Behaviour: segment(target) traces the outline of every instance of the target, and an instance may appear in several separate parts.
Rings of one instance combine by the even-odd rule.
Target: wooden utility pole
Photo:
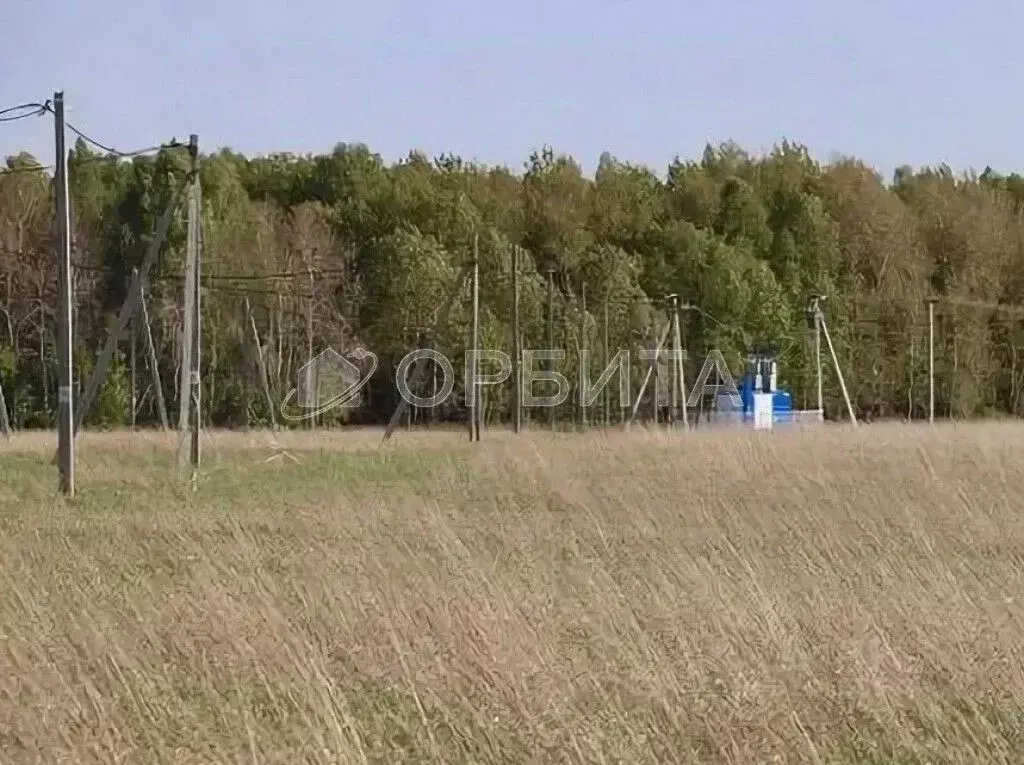
[[[671,312],[670,320],[671,324],[673,354],[670,376],[670,384],[671,388],[670,405],[668,416],[668,422],[670,426],[674,425],[678,411],[678,395],[679,391],[678,368],[675,357],[675,352],[679,350],[678,307],[678,295],[674,293],[667,296],[670,304]]]
[[[195,190],[194,236],[195,240],[195,292],[193,302],[194,317],[193,326],[193,365],[192,372],[193,424],[191,430],[191,462],[193,469],[193,482],[196,477],[196,470],[200,464],[201,400],[201,315],[201,285],[202,259],[204,240],[202,191],[198,169],[198,138],[192,135],[190,142],[192,156]]]
[[[812,295],[807,309],[807,313],[812,324],[816,373],[817,397],[817,410],[820,421],[824,419],[823,398],[823,389],[821,355],[821,316],[819,302],[825,298],[821,295]]]
[[[408,343],[409,337],[413,338],[411,347],[417,350],[421,349],[431,328],[420,326],[403,326],[403,339]],[[419,412],[420,408],[419,406],[410,405],[407,409],[405,422],[407,431],[411,431],[414,421],[419,421],[422,417]],[[436,373],[435,375],[434,388],[432,395],[436,395]]]
[[[549,266],[548,274],[548,351],[553,350],[554,342],[554,282],[553,280],[554,268]],[[554,406],[549,406],[549,419],[551,431],[554,431],[556,424],[556,414]],[[553,370],[553,362],[549,362]]]
[[[683,424],[685,430],[689,430],[690,426],[689,421],[687,404],[688,400],[684,364],[685,347],[681,345],[681,336],[678,340],[683,350],[683,354],[679,360],[679,367],[682,407]],[[700,413],[698,410],[695,425],[699,424]],[[689,311],[693,306],[687,305],[683,307]]]
[[[59,308],[58,315],[59,337],[58,420],[58,461],[60,477],[60,491],[69,496],[73,496],[75,491],[74,406],[72,391],[73,371],[72,346],[72,305],[69,199],[65,137],[64,96],[63,91],[54,93],[55,141],[55,173],[57,244],[57,258],[59,266]]]
[[[690,427],[688,417],[687,392],[685,376],[684,359],[681,357],[677,359],[679,377],[679,381],[681,397],[681,412],[684,430],[689,430]],[[700,413],[698,411],[697,416],[699,424]],[[677,341],[680,339],[677,336]]]
[[[137,424],[138,396],[137,377],[136,339],[137,337],[137,317],[134,316],[130,324],[129,337],[129,356],[131,399],[131,403],[130,426],[132,430],[136,430]]]
[[[406,431],[410,432],[412,428],[412,422],[414,411],[413,406],[409,406],[406,412],[405,421]],[[413,329],[407,326],[403,326],[402,330],[403,338],[403,342],[408,342],[408,339]],[[417,334],[413,347],[419,348],[419,338]]]
[[[44,294],[44,284],[41,279],[38,285],[38,297],[37,301],[40,316],[38,333],[39,345],[38,352],[41,365],[41,388],[43,399],[43,406],[44,410],[49,409],[49,395],[50,381],[48,371],[48,366],[46,356],[46,328],[45,315],[47,307]]]
[[[477,381],[479,361],[477,354],[479,343],[479,273],[478,250],[478,235],[474,235],[472,270],[472,315],[471,338],[472,367],[467,384],[471,388],[467,391],[469,402],[469,428],[471,441],[480,441],[479,407],[480,401],[480,390]]]
[[[465,281],[469,268],[463,267],[459,273],[447,299],[438,313],[430,332],[432,338],[437,337],[438,328],[446,323],[452,307],[465,287]],[[410,405],[405,396],[400,396],[400,401],[393,414],[386,428],[382,441],[389,440],[395,428]],[[416,369],[417,382],[426,365],[419,364]]]
[[[929,297],[926,301],[928,306],[929,320],[929,423],[934,425],[935,403],[934,372],[934,308],[937,298],[933,297]]]
[[[609,299],[606,294],[603,305],[603,368],[607,369],[610,361],[609,354]],[[602,393],[603,415],[603,423],[605,428],[609,428],[609,404],[607,386]]]
[[[635,420],[637,414],[645,392],[651,378],[654,374],[662,348],[667,338],[671,325],[670,321],[666,323],[659,337],[653,358],[642,383],[641,388],[635,400],[630,417],[631,422]],[[657,400],[655,387],[655,402]]]
[[[578,365],[581,369],[584,363],[589,363],[589,339],[587,335],[587,313],[586,282],[583,282],[581,288],[581,326],[580,330],[581,344],[578,350]],[[585,403],[583,399],[583,391],[581,387],[578,392],[581,424],[583,429],[586,430],[588,426],[588,421]],[[583,344],[586,344],[587,356],[587,361],[584,362],[582,350],[583,350]]]
[[[262,389],[268,409],[273,431],[277,432],[278,426],[275,407],[269,386],[268,377],[260,339],[248,297],[245,297],[245,307],[257,354],[257,365]]]
[[[852,425],[856,426],[857,422],[856,418],[844,379],[830,335],[819,305],[817,309],[818,323],[825,337],[827,343],[844,399],[850,420]]]
[[[160,376],[158,359],[152,337],[150,321],[146,304],[143,284],[139,280],[139,306],[146,337],[149,364],[153,378],[154,392],[163,431],[169,430],[168,416],[162,389],[162,384]],[[137,269],[133,269],[134,278],[138,278]]]
[[[11,430],[7,407],[3,387],[2,379],[0,379],[0,431],[5,437],[10,438]]]
[[[137,407],[138,403],[136,365],[136,339],[138,331],[137,324],[137,317],[133,316],[129,326],[129,352],[131,409],[130,416],[131,429],[135,431],[137,422]],[[133,267],[133,278],[137,278],[137,269]],[[127,281],[130,289],[131,280]]]
[[[434,359],[431,359],[432,384],[431,391],[431,396],[432,400],[436,399],[438,392],[438,381],[437,377],[438,365]],[[437,406],[435,404],[430,407],[429,422],[430,427],[436,425],[437,416],[436,413]],[[436,352],[436,340],[431,337],[431,349]]]
[[[186,251],[185,280],[183,298],[183,315],[178,392],[179,398],[178,430],[184,435],[189,430],[191,404],[190,387],[191,382],[195,312],[193,303],[195,294],[196,270],[196,256],[192,225],[194,214],[194,188],[191,181],[186,204],[188,223],[186,238]]]
[[[683,350],[681,338],[680,319],[680,307],[677,293],[670,296],[672,302],[673,342],[676,352],[676,357],[673,361],[674,378],[672,396],[672,419],[681,414],[684,430],[689,430],[685,376],[683,361]],[[679,411],[677,401],[677,394],[682,397],[681,412]]]
[[[184,319],[179,387],[179,429],[182,435],[179,451],[179,463],[183,465],[187,460],[193,468],[193,479],[200,462],[199,438],[201,382],[200,369],[201,308],[199,299],[200,283],[200,234],[201,202],[198,169],[198,136],[194,134],[190,136],[189,148],[190,160],[188,218],[186,245],[186,272],[184,298]]]
[[[312,394],[314,379],[314,370],[312,365],[313,355],[313,309],[314,307],[313,298],[315,287],[314,275],[312,267],[308,268],[310,294],[307,300],[307,325],[306,329],[307,335],[307,388]],[[308,418],[309,426],[310,429],[316,429],[316,414],[314,410],[314,415]],[[318,393],[313,393],[314,396],[318,396]]]
[[[817,385],[817,407],[820,419],[824,419],[823,394],[823,383],[821,353],[821,315],[816,310],[815,319],[815,350]]]
[[[913,395],[915,372],[915,357],[916,339],[912,335],[910,347],[909,370],[908,399],[908,421],[913,421]]]
[[[520,318],[519,250],[518,245],[513,245],[512,254],[513,302],[513,352],[514,400],[513,427],[516,434],[520,433],[522,428],[522,379],[521,364],[522,356]]]
[[[659,425],[659,401],[658,397],[660,377],[660,357],[661,349],[664,345],[665,341],[664,339],[659,342],[658,351],[652,363],[652,369],[654,378],[654,382],[652,394],[652,419],[655,426]],[[666,337],[671,328],[671,320],[665,324]],[[652,330],[654,325],[652,319]]]

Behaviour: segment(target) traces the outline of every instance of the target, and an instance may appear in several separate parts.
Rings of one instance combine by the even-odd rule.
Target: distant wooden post
[[[268,377],[260,339],[248,297],[245,297],[245,308],[257,354],[257,363],[260,380],[272,425],[272,429],[276,432],[279,427],[277,421],[275,408],[269,385]]]
[[[74,425],[74,402],[72,396],[72,387],[74,375],[73,360],[71,229],[69,211],[69,198],[67,164],[68,156],[65,143],[64,96],[61,91],[54,93],[55,140],[56,156],[54,180],[56,208],[56,225],[57,259],[59,270],[59,299],[58,338],[60,366],[58,380],[58,444],[57,457],[59,472],[59,486],[62,493],[69,496],[75,496],[75,437],[77,429]]]
[[[915,369],[915,356],[916,338],[911,336],[909,368],[908,401],[908,421],[912,422],[914,417],[913,412],[913,400]]]
[[[659,337],[652,361],[648,368],[639,392],[635,400],[630,417],[630,422],[634,422],[648,384],[654,374],[662,348],[667,338],[672,323],[667,321]],[[655,402],[657,399],[656,392],[656,384],[655,387]]]
[[[159,370],[159,365],[154,343],[152,337],[150,321],[145,298],[145,286],[140,282],[139,286],[140,300],[139,306],[145,332],[149,364],[153,378],[154,392],[163,431],[169,430],[168,418]]]
[[[0,432],[9,439],[11,431],[6,402],[4,394],[2,379],[0,379]]]
[[[553,282],[554,271],[554,267],[549,267],[548,272],[548,351],[554,350],[554,280]],[[549,406],[549,412],[550,427],[553,432],[556,427],[556,410],[555,406]],[[553,361],[550,367],[553,371]]]
[[[581,328],[580,332],[581,338],[581,343],[586,343],[587,358],[584,362],[581,346],[578,363],[581,369],[584,363],[589,364],[589,346],[587,334],[587,311],[586,288],[586,282],[583,281],[581,291]],[[585,402],[583,399],[583,389],[578,390],[581,424],[584,431],[588,426],[588,421]],[[582,368],[580,372],[582,375]]]
[[[677,417],[679,388],[678,373],[678,366],[674,357],[675,351],[679,350],[678,315],[678,295],[674,293],[667,296],[671,311],[670,317],[672,337],[671,341],[673,352],[672,364],[669,377],[670,387],[670,401],[668,415],[668,423],[670,427],[674,426]]]
[[[818,322],[825,337],[832,359],[841,390],[851,423],[854,427],[858,424],[845,382],[829,332],[821,310],[820,305],[817,308]]]
[[[181,441],[179,445],[179,464],[190,463],[192,468],[193,486],[200,461],[201,387],[201,308],[200,301],[201,237],[200,232],[202,209],[198,164],[198,137],[192,134],[189,145],[190,160],[188,220],[186,240],[186,273],[184,295],[184,323],[182,336],[179,399],[179,429],[181,433]]]
[[[520,291],[518,262],[519,258],[519,247],[514,245],[512,249],[513,303],[513,359],[512,363],[514,379],[514,402],[513,427],[515,433],[520,433],[522,428],[522,378],[521,365],[522,357],[520,317]]]
[[[812,324],[816,374],[818,419],[824,421],[822,368],[821,355],[821,315],[819,307],[819,301],[825,298],[821,295],[811,295],[807,309],[807,314]]]
[[[607,369],[610,360],[609,355],[609,299],[606,294],[604,301],[603,308],[603,368]],[[606,430],[609,426],[609,406],[607,386],[602,390],[603,416],[603,423]],[[621,400],[618,406],[622,406]]]
[[[653,360],[651,369],[653,373],[654,381],[652,395],[652,419],[655,426],[659,425],[659,399],[658,399],[660,375],[660,354],[666,340],[661,340],[658,346],[658,350]],[[670,331],[672,321],[668,321],[665,328],[666,332]],[[652,319],[652,329],[654,327]]]
[[[928,306],[929,320],[929,423],[934,425],[935,401],[934,374],[934,306],[938,299],[934,297],[930,297],[925,300]]]
[[[133,316],[129,324],[129,356],[130,378],[130,404],[131,408],[130,415],[130,426],[132,430],[136,430],[137,420],[138,396],[137,377],[136,354],[136,340],[138,332],[138,321],[137,316]],[[133,267],[132,272],[133,278],[137,278],[137,269]]]
[[[471,441],[480,441],[480,434],[479,410],[480,406],[480,387],[477,382],[479,366],[478,352],[479,340],[479,274],[478,251],[478,236],[474,234],[472,273],[472,315],[471,338],[472,368],[465,384],[472,387],[466,392],[469,399],[469,429]]]
[[[689,429],[685,375],[685,371],[683,363],[683,350],[680,325],[680,306],[677,294],[671,295],[673,313],[672,318],[673,330],[673,342],[676,352],[676,357],[673,361],[674,378],[672,399],[673,419],[677,414],[681,414],[684,431]],[[681,412],[678,412],[677,393],[681,396]]]
[[[315,284],[313,268],[309,266],[308,271],[310,293],[307,300],[307,366],[306,364],[307,375],[306,384],[309,391],[314,390],[313,383],[315,371],[312,364],[313,356],[313,320]],[[310,429],[316,429],[316,424],[317,417],[315,409],[313,413],[308,419]]]

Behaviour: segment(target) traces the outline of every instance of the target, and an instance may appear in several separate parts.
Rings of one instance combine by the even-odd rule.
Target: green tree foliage
[[[521,171],[413,152],[391,165],[362,144],[340,144],[327,154],[248,158],[227,149],[202,157],[204,261],[203,416],[214,425],[268,424],[270,418],[257,361],[263,359],[272,399],[279,402],[293,388],[311,350],[372,348],[382,360],[369,400],[329,422],[384,420],[394,403],[393,366],[414,343],[433,345],[452,359],[461,397],[463,355],[469,338],[470,292],[461,275],[475,253],[480,262],[481,337],[489,348],[512,351],[513,251],[518,250],[521,328],[524,348],[546,348],[549,329],[549,279],[554,288],[554,339],[568,354],[560,370],[575,382],[580,348],[591,348],[591,380],[599,374],[606,318],[610,352],[652,345],[667,318],[664,296],[673,292],[687,306],[681,321],[691,380],[709,348],[720,348],[737,371],[752,343],[773,343],[781,350],[782,378],[802,405],[813,405],[814,364],[804,310],[810,293],[825,293],[831,336],[860,416],[923,416],[927,405],[926,296],[938,295],[936,351],[938,414],[961,417],[1024,411],[1024,315],[1013,307],[1024,303],[1024,179],[1017,173],[956,176],[947,167],[899,168],[890,184],[855,158],[820,164],[799,144],[786,140],[762,157],[731,143],[705,147],[698,160],[674,160],[664,176],[605,152],[592,178],[572,159],[547,146],[531,155]],[[80,140],[69,158],[74,249],[76,375],[83,386],[162,211],[183,180],[188,158],[180,148],[128,160],[96,153]],[[51,426],[55,410],[56,284],[49,180],[26,154],[9,157],[0,173],[0,375],[16,427]],[[145,288],[159,377],[172,414],[177,401],[184,270],[185,217],[179,211]],[[131,374],[125,341],[88,423],[111,426],[127,423]],[[158,423],[144,334],[139,334],[136,361],[140,423]],[[488,390],[488,415],[507,417],[511,390]],[[826,407],[833,416],[843,405],[832,373],[826,372]],[[453,293],[457,302],[444,323],[441,309]]]

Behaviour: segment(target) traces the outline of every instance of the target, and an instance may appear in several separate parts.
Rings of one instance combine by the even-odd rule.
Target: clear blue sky
[[[485,3],[466,0],[407,0],[349,3],[342,0],[177,0],[171,2],[3,0],[4,41],[0,49],[0,108],[65,90],[70,121],[105,142],[127,150],[198,132],[205,151],[225,146],[248,153],[326,151],[339,141],[362,141],[391,161],[417,147],[431,155],[446,151],[519,169],[532,150],[547,143],[576,157],[592,172],[602,151],[663,171],[674,155],[698,157],[706,141],[734,140],[757,152],[786,137],[805,143],[823,161],[837,153],[858,155],[890,176],[895,165],[948,163],[955,169],[1024,169],[1024,56],[1020,52],[1024,5],[1006,0],[969,3],[946,0],[763,0],[611,0]],[[52,123],[41,118],[0,126],[0,156],[26,149],[51,162]]]

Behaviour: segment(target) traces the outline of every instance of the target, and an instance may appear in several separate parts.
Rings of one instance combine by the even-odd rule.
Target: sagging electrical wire
[[[7,108],[0,110],[0,123],[8,123],[35,116],[40,116],[50,110],[50,101],[42,103],[31,102]],[[12,116],[5,116],[14,112],[23,111],[27,109],[32,109],[32,111],[21,114],[16,114]]]
[[[173,139],[169,142],[129,152],[117,152],[114,156],[118,158],[132,158],[142,156],[167,149],[184,147],[184,144]],[[54,165],[32,165],[12,168],[0,168],[0,176],[31,172],[54,171]],[[111,155],[96,155],[76,160],[76,165],[84,165],[111,159]]]
[[[64,124],[66,128],[70,130],[86,142],[107,153],[113,155],[126,158],[158,149],[161,147],[143,149],[132,152],[124,152],[104,144],[93,138],[66,120]],[[48,100],[42,107],[46,111],[48,111],[56,116],[56,112]]]

